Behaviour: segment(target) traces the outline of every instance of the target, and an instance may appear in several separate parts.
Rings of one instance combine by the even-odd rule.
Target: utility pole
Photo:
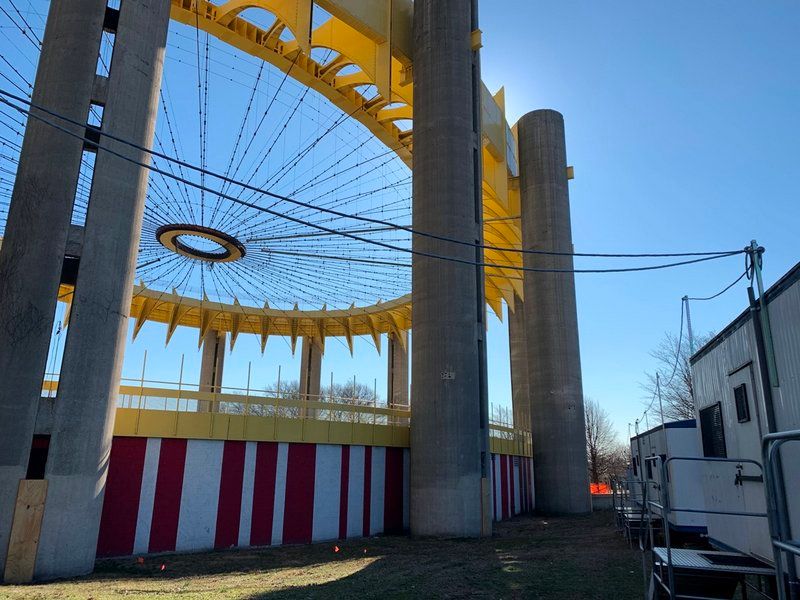
[[[687,323],[688,339],[690,352],[690,356],[694,355],[695,349],[694,342],[694,338],[691,319],[689,298],[687,294],[681,299],[684,303],[685,307]]]

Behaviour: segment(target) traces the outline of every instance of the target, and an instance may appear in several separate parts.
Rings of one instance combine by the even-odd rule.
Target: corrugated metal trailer
[[[663,462],[672,457],[702,457],[700,439],[695,420],[692,419],[665,423],[631,438],[631,474],[634,479],[649,485],[649,496],[655,496],[661,481],[661,473],[659,468],[654,468],[652,461],[646,461],[647,457],[660,456]],[[704,503],[704,495],[702,483],[702,464],[692,463],[672,473],[668,482],[670,498],[682,506],[695,506],[702,507]],[[669,517],[670,526],[674,531],[678,531],[701,534],[706,532],[706,515],[697,513],[672,513]],[[641,486],[636,486],[637,496]]]
[[[764,296],[771,328],[777,386],[764,384],[767,362],[759,351],[757,341],[761,331],[749,308],[691,358],[697,417],[704,456],[749,459],[762,463],[762,439],[767,433],[800,430],[800,263],[766,292]],[[706,510],[764,512],[767,508],[763,476],[755,465],[718,462],[701,464]],[[708,515],[708,538],[720,548],[740,551],[772,563],[773,559],[768,520],[749,517]],[[795,540],[800,534],[800,443],[788,443],[780,450],[789,526]]]

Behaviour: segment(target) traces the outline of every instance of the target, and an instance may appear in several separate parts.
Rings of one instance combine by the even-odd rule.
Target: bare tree
[[[690,361],[691,353],[687,336],[679,337],[667,332],[656,349],[651,352],[651,356],[659,362],[655,371],[646,373],[646,382],[641,385],[648,397],[646,401],[650,415],[656,417],[660,421],[660,409],[657,397],[657,373],[660,380],[661,396],[665,421],[685,420],[695,418],[694,394]],[[714,334],[710,333],[695,339],[695,349],[699,348],[710,340]]]
[[[370,407],[380,403],[380,398],[376,393],[374,387],[360,382],[351,380],[343,384],[335,383],[331,386],[324,387],[321,391],[321,401],[333,404],[361,406]],[[351,422],[360,420],[359,413],[351,410],[331,408],[327,411],[321,412],[318,418]],[[377,416],[376,422],[385,422],[385,416]]]
[[[251,415],[268,417],[276,415],[280,417],[295,418],[301,414],[298,407],[277,406],[266,402],[274,402],[273,398],[280,400],[301,400],[299,383],[295,381],[288,382],[281,382],[279,393],[277,381],[271,387],[263,389],[263,394],[255,394],[250,396],[247,413]],[[245,402],[238,403],[226,402],[221,405],[220,412],[231,414],[245,414]]]
[[[601,407],[597,401],[590,398],[585,398],[585,412],[587,455],[589,466],[590,479],[592,483],[599,483],[611,475],[611,465],[615,462],[614,456],[620,452],[620,446],[607,411]]]

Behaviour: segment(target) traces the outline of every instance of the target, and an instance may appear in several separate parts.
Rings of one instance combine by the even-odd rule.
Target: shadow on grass
[[[516,598],[635,599],[643,594],[637,554],[615,533],[611,514],[597,513],[589,517],[548,519],[541,517],[523,517],[498,525],[493,538],[477,540],[412,539],[405,537],[385,537],[301,546],[223,551],[191,555],[168,555],[149,557],[140,565],[135,559],[99,561],[93,580],[124,578],[135,585],[136,580],[191,582],[194,588],[208,586],[208,591],[236,592],[235,597],[252,599],[337,598]]]

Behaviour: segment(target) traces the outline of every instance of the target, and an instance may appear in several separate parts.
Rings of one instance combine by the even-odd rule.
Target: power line
[[[122,143],[142,152],[170,161],[205,175],[209,175],[222,181],[280,200],[317,211],[335,215],[339,217],[367,222],[384,226],[391,226],[415,235],[464,246],[504,252],[539,255],[602,258],[642,258],[695,257],[723,258],[734,255],[743,254],[746,250],[704,252],[660,253],[580,253],[500,247],[459,240],[426,232],[422,232],[406,226],[397,225],[387,221],[345,213],[331,209],[323,208],[246,184],[209,170],[142,146],[105,132],[100,132],[103,137]],[[267,209],[180,178],[167,174],[169,176],[204,191],[219,195],[235,203],[281,217],[308,226],[316,227],[324,231],[337,232],[302,220],[296,220],[285,214]],[[75,125],[81,126],[79,122],[44,108],[0,88],[0,94],[62,120]],[[533,272],[624,272],[628,270],[651,270],[649,267],[640,269],[564,271],[531,269]],[[31,113],[3,99],[4,103],[24,114]],[[56,128],[67,131],[57,125],[37,116],[36,118]],[[514,266],[490,265],[519,270],[531,270]],[[678,266],[702,261],[688,261],[684,263],[677,263],[667,266]],[[158,170],[141,163],[146,168]],[[102,147],[106,151],[111,152],[108,148]],[[120,156],[126,160],[130,159]]]
[[[188,180],[183,179],[173,174],[148,164],[135,160],[54,123],[36,114],[12,104],[1,97],[0,101],[20,112],[40,121],[75,138],[92,143],[99,149],[128,162],[210,193],[220,195],[234,203],[306,226],[366,243],[426,258],[453,262],[474,267],[493,268],[524,272],[572,274],[570,273],[582,273],[586,274],[639,272],[659,270],[710,261],[741,254],[744,250],[733,251],[725,253],[715,253],[695,259],[651,266],[608,269],[555,269],[535,268],[480,262],[409,249],[361,237],[300,219],[242,200]],[[151,151],[116,137],[104,133],[103,136],[113,139],[146,153],[155,154]],[[475,248],[479,245],[470,244]],[[541,252],[545,254],[553,254],[548,252]]]
[[[735,280],[719,292],[711,296],[705,297],[688,297],[687,300],[698,301],[707,301],[715,299],[728,291],[732,288],[744,278],[748,275],[748,271],[746,269],[742,274],[738,276]]]

